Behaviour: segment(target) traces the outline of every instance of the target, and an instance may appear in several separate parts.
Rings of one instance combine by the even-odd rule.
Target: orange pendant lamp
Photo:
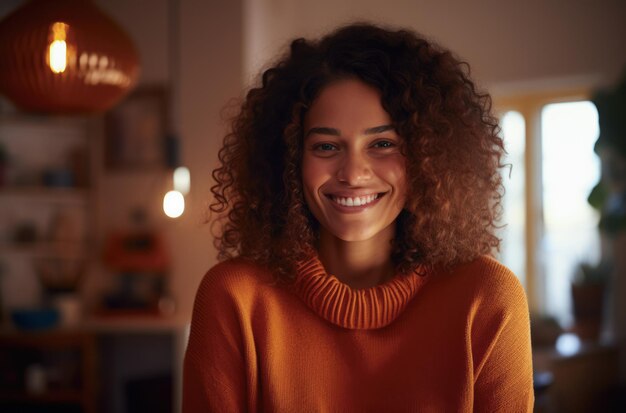
[[[139,61],[136,49],[128,35],[109,17],[101,11],[89,0],[30,0],[0,21],[0,91],[22,110],[35,112],[70,114],[102,112],[112,107],[132,89],[139,75]]]

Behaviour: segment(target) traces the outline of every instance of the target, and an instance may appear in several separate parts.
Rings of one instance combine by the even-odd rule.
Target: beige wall
[[[246,80],[259,69],[267,58],[286,45],[289,39],[298,36],[316,36],[340,24],[355,20],[365,20],[412,28],[434,39],[455,52],[471,64],[476,78],[491,89],[514,91],[529,87],[548,87],[556,81],[562,86],[589,86],[613,81],[626,64],[626,50],[622,42],[626,37],[626,2],[619,0],[526,0],[522,1],[484,0],[469,1],[459,0],[315,0],[247,0],[246,5],[245,46]]]
[[[206,203],[210,200],[208,188],[212,185],[211,172],[217,164],[217,153],[226,130],[226,121],[222,118],[221,110],[228,101],[241,94],[242,62],[241,0],[184,0],[182,6],[182,26],[181,119],[183,143],[183,161],[191,168],[192,182],[191,196],[192,206],[179,228],[174,228],[172,241],[177,262],[174,269],[178,279],[174,286],[182,310],[191,309],[191,302],[201,277],[215,261],[215,252],[206,225],[202,225]]]

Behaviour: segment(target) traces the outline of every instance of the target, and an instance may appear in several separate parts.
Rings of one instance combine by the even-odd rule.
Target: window
[[[524,162],[525,152],[525,125],[523,116],[518,111],[510,111],[505,113],[501,120],[502,136],[505,141],[505,146],[507,154],[504,160],[506,168],[502,170],[502,177],[505,190],[503,201],[503,216],[501,221],[503,226],[498,234],[502,241],[499,259],[512,270],[519,278],[524,286],[526,278],[525,203],[525,166]]]
[[[597,110],[591,102],[574,97],[565,101],[541,97],[531,97],[501,105],[511,108],[501,116],[502,134],[508,154],[504,163],[511,166],[503,170],[503,181],[505,188],[503,226],[499,234],[503,241],[499,259],[517,274],[527,290],[531,311],[555,316],[565,327],[571,322],[571,281],[580,263],[585,262],[596,264],[600,258],[600,242],[597,227],[599,215],[587,202],[587,196],[600,178],[600,161],[592,149],[599,134]]]
[[[545,269],[546,312],[556,317],[567,325],[571,321],[570,300],[570,283],[579,263],[586,262],[596,264],[600,259],[599,234],[597,229],[599,214],[587,203],[587,197],[600,178],[600,160],[593,150],[594,144],[599,135],[598,116],[595,106],[589,101],[550,104],[543,107],[541,114],[542,177],[543,211],[544,232],[541,247]]]

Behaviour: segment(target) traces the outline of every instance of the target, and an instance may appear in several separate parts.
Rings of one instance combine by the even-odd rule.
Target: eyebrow
[[[323,127],[313,127],[307,131],[305,138],[312,134],[320,134],[325,135],[340,136],[341,134],[340,130],[335,128]],[[387,124],[365,129],[363,132],[364,134],[369,135],[383,132],[394,129],[393,125]]]

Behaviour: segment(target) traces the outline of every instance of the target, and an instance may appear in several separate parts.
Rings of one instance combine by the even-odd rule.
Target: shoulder
[[[270,270],[253,262],[237,258],[221,262],[208,270],[203,279],[202,283],[231,284],[236,284],[240,285],[251,284],[256,284],[271,281],[272,277]]]
[[[273,277],[270,271],[266,268],[251,262],[240,259],[233,259],[218,263],[205,274],[199,286],[196,299],[197,301],[208,300],[222,301],[226,299],[231,299],[244,300],[257,292],[265,286],[273,285],[274,281]]]
[[[526,294],[520,282],[513,272],[493,258],[486,256],[482,256],[473,261],[460,265],[452,269],[449,274],[442,274],[443,278],[447,278],[445,292],[449,305],[465,315],[471,326],[473,344],[479,346],[483,344],[486,346],[506,328],[507,333],[524,340],[529,330],[529,312]]]
[[[509,269],[490,256],[481,256],[472,261],[459,265],[443,273],[438,274],[439,282],[444,285],[450,295],[463,302],[473,305],[486,305],[491,309],[516,307],[527,308],[525,291],[516,275]]]
[[[469,283],[473,285],[480,291],[487,293],[499,293],[524,294],[523,288],[517,276],[508,268],[492,257],[488,256],[482,256],[470,262],[459,266],[454,271],[458,273],[460,277],[465,279]]]

